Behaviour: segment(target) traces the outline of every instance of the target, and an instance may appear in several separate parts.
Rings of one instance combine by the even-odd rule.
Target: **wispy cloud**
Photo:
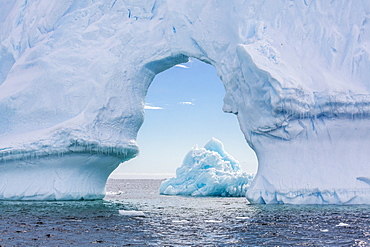
[[[186,105],[194,105],[194,103],[192,102],[179,102],[179,104]]]
[[[144,109],[149,110],[160,110],[164,109],[164,108],[156,106],[151,105],[153,104],[148,103],[146,104],[145,105]]]
[[[186,68],[184,69],[189,69],[189,67],[183,64],[179,64],[175,65],[175,67]]]

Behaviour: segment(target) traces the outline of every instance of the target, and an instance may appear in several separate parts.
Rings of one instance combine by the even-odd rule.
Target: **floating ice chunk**
[[[205,222],[210,223],[222,223],[222,221],[220,220],[205,220]]]
[[[335,226],[340,227],[346,227],[351,226],[349,224],[345,223],[339,223],[339,224]]]
[[[172,220],[173,223],[186,223],[189,221],[185,220]]]
[[[213,138],[202,148],[194,148],[188,153],[184,159],[182,166],[177,169],[176,174],[176,178],[169,179],[163,182],[160,187],[160,193],[167,195],[180,195],[203,196],[230,196],[237,197],[244,196],[252,181],[254,176],[241,171],[239,163],[231,156],[225,152],[223,145],[219,140]]]
[[[251,217],[238,216],[240,217],[234,217],[237,219],[249,219]]]
[[[143,211],[127,210],[119,210],[119,214],[123,216],[134,217],[146,217],[145,213]]]

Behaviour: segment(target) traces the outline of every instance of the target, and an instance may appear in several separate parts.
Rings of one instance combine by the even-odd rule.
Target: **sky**
[[[177,65],[157,75],[150,86],[146,99],[145,116],[144,123],[139,131],[137,140],[140,150],[139,156],[122,164],[112,173],[111,178],[167,178],[175,176],[176,168],[180,167],[185,156],[194,146],[202,147],[213,137],[221,141],[224,145],[225,150],[232,156],[240,162],[243,171],[250,173],[257,173],[257,158],[246,142],[238,124],[237,118],[234,114],[224,113],[222,109],[225,92],[224,86],[218,77],[214,67],[198,60],[193,59],[186,63]]]

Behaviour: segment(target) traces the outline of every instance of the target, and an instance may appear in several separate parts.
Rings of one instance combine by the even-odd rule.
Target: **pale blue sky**
[[[257,169],[257,161],[254,153],[248,146],[240,129],[236,115],[222,112],[223,100],[225,93],[223,84],[217,75],[214,67],[194,59],[187,63],[176,66],[157,75],[150,86],[146,100],[145,121],[138,134],[138,142],[140,149],[140,153],[138,157],[122,164],[114,173],[112,177],[116,178],[121,177],[167,177],[175,173],[177,167],[181,165],[184,157],[191,148],[196,145],[202,147],[213,137],[223,142],[227,152],[239,161],[244,171],[255,173]]]

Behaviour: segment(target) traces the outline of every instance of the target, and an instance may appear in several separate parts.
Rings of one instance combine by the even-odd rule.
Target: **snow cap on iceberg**
[[[176,178],[171,178],[163,182],[160,187],[160,193],[167,195],[180,195],[203,196],[245,196],[246,192],[250,185],[254,175],[248,174],[242,171],[240,167],[239,162],[225,151],[222,142],[214,138],[213,138],[202,148],[193,147],[185,157],[182,166],[177,169],[176,174]]]

